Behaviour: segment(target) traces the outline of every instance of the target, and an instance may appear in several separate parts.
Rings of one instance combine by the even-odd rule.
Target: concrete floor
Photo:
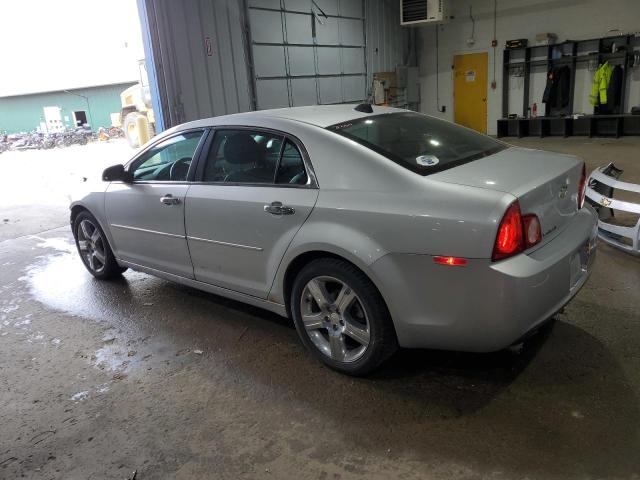
[[[0,228],[5,240],[0,242],[0,478],[128,479],[168,478],[425,479],[531,479],[640,478],[640,294],[640,261],[601,244],[592,278],[551,329],[534,339],[520,355],[505,353],[476,355],[429,351],[402,351],[379,373],[363,380],[346,377],[323,368],[306,353],[289,322],[269,313],[142,274],[128,271],[122,280],[111,283],[96,282],[86,272],[75,254],[65,212],[44,214],[41,220],[22,219],[21,211],[38,211],[38,201],[28,205],[0,206],[0,223],[10,209],[13,217]],[[587,158],[590,168],[612,159],[624,169],[626,180],[640,182],[639,139],[608,140],[571,138],[517,141],[521,145],[577,153]],[[93,146],[91,163],[116,163],[115,146]],[[6,171],[16,158],[1,155],[0,166]],[[31,157],[21,157],[21,169],[32,170],[33,165]],[[38,223],[60,227],[37,234]],[[0,189],[9,188],[7,176],[0,177]],[[87,151],[76,150],[72,155],[83,157]]]

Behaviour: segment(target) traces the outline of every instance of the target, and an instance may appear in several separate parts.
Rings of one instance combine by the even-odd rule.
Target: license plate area
[[[595,247],[595,242],[590,239],[579,249],[571,255],[570,268],[570,289],[575,288],[579,282],[588,272],[590,266],[592,253]]]

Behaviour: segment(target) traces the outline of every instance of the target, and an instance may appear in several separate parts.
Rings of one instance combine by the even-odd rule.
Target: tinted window
[[[283,136],[261,132],[244,130],[218,130],[215,135],[214,140],[207,159],[203,180],[209,182],[250,183],[274,183],[276,169],[282,148]]]
[[[486,136],[448,122],[415,113],[408,112],[370,116],[327,127],[337,133],[352,139],[362,144],[415,172],[425,175],[450,168],[497,152],[505,148],[504,144]]]
[[[307,185],[307,177],[301,153],[295,145],[289,140],[287,140],[284,147],[278,168],[278,172],[276,178],[276,183],[280,184]]]
[[[188,132],[174,136],[152,147],[138,158],[133,166],[133,175],[135,180],[156,181],[186,181],[191,162],[203,133],[201,130],[196,132]]]

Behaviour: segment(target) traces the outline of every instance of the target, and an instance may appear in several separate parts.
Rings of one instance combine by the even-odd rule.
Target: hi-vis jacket
[[[607,89],[612,76],[613,68],[607,61],[599,66],[594,75],[590,97],[589,97],[591,105],[596,105],[607,104]]]

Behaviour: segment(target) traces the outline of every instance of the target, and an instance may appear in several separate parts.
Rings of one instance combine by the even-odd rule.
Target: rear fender
[[[269,301],[286,304],[285,279],[287,270],[294,260],[301,255],[311,252],[325,252],[343,258],[356,266],[366,274],[379,289],[378,281],[371,272],[369,266],[386,253],[373,239],[356,230],[344,225],[330,223],[322,221],[314,221],[310,218],[301,228],[293,239],[282,260],[278,269],[268,297]],[[336,246],[336,238],[341,238],[340,247]]]

